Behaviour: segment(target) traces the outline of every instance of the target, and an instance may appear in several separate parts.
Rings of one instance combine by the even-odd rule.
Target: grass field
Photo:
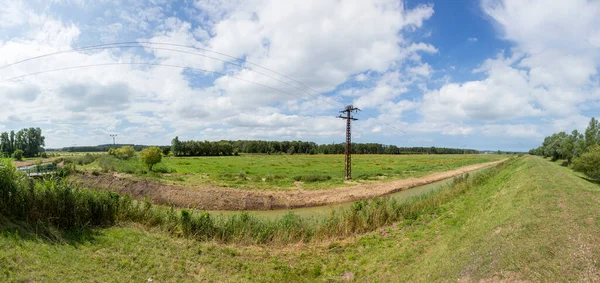
[[[200,242],[185,238],[175,238],[161,231],[144,228],[135,224],[77,233],[57,232],[53,239],[35,237],[32,231],[4,219],[0,220],[0,281],[145,281],[151,278],[156,281],[342,281],[347,278],[359,281],[452,281],[461,280],[592,281],[600,279],[600,185],[589,182],[567,168],[537,157],[526,157],[514,162],[480,186],[473,188],[413,220],[405,220],[371,233],[339,241],[279,247],[269,246],[239,246]]]
[[[147,170],[137,158],[126,160],[120,160],[107,156],[81,168],[91,171],[102,171],[101,162],[107,163],[110,170],[132,174],[164,183],[192,187],[196,187],[208,184],[216,186],[250,189],[297,189],[294,182],[301,181],[303,189],[321,189],[337,187],[344,185],[344,155],[243,155],[226,157],[177,157],[163,158],[162,162],[154,167],[156,172],[148,175]],[[357,182],[382,181],[422,176],[435,172],[445,171],[464,166],[507,158],[507,155],[353,155],[353,179]]]

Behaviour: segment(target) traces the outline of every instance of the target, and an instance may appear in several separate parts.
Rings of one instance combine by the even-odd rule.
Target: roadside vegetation
[[[127,159],[120,159],[110,155],[104,155],[88,165],[78,167],[79,170],[101,173],[115,172],[131,174],[138,178],[148,178],[156,182],[193,188],[197,187],[210,186],[265,190],[296,190],[300,181],[303,189],[325,189],[349,185],[344,182],[344,159],[342,155],[254,155],[244,154],[239,156],[203,157],[163,157],[160,162],[153,166],[151,172],[138,155]],[[504,159],[508,155],[484,154],[476,155],[353,155],[353,183],[388,181],[413,177],[419,177],[436,172],[451,170],[464,166]]]

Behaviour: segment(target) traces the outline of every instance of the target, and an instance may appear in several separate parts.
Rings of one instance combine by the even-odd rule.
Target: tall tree
[[[2,153],[6,158],[6,156],[10,156],[12,154],[10,142],[9,137],[7,132],[2,132],[4,133],[0,134],[0,148]]]
[[[173,154],[177,156],[182,154],[182,146],[180,141],[179,140],[178,136],[177,136],[172,140],[171,145],[172,146],[171,150],[173,153]]]
[[[11,154],[15,151],[16,147],[15,146],[15,134],[14,130],[11,130],[10,135],[10,150]]]
[[[597,120],[593,117],[592,117],[585,132],[585,137],[586,147],[588,148],[594,145],[598,144],[600,131],[600,126],[598,120]]]

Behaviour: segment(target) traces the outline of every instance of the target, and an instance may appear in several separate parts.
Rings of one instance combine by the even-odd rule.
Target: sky
[[[344,142],[345,121],[335,118],[345,106],[351,104],[361,109],[353,123],[353,142],[372,142],[402,146],[431,146],[516,151],[524,151],[538,146],[544,137],[558,131],[584,130],[591,117],[599,117],[600,95],[600,1],[500,0],[429,1],[411,0],[321,0],[317,1],[219,0],[145,1],[111,0],[0,0],[0,131],[17,130],[26,127],[41,127],[49,148],[112,143],[111,134],[117,134],[117,143],[168,145],[173,137],[198,140],[248,139],[313,141],[319,143]],[[142,44],[121,44],[126,42],[151,42]]]

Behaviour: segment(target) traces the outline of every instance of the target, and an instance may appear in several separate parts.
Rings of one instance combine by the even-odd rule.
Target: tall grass
[[[105,155],[106,154],[93,154],[87,153],[84,155],[77,156],[71,157],[67,157],[61,158],[55,161],[56,164],[64,160],[64,164],[70,164],[85,165],[93,163],[95,161]]]
[[[214,216],[206,212],[155,206],[148,201],[135,201],[129,196],[123,196],[107,191],[95,191],[83,189],[56,176],[39,181],[33,181],[15,170],[8,160],[0,164],[0,213],[11,219],[22,220],[32,223],[68,229],[112,225],[118,222],[136,222],[151,227],[159,227],[173,234],[203,240],[211,240],[227,243],[256,244],[285,244],[339,238],[370,231],[402,220],[413,221],[422,215],[434,212],[442,204],[491,178],[513,160],[503,163],[475,174],[456,177],[451,184],[444,188],[400,202],[386,197],[355,202],[350,209],[333,211],[330,215],[319,218],[304,218],[289,212],[282,217],[274,220],[258,218],[243,212],[230,216]]]

